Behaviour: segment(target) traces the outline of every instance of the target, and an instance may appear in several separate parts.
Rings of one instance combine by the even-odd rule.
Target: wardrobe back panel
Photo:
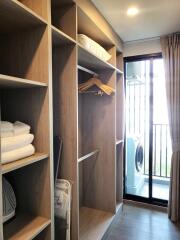
[[[47,8],[48,4],[48,0],[17,0],[29,8],[42,17],[47,20],[47,16],[48,10],[47,12],[48,6]]]
[[[30,165],[7,174],[6,173],[6,177],[11,184],[13,188],[16,195],[17,203],[17,208],[16,210],[17,214],[23,214],[23,213],[36,216],[40,216],[45,217],[49,219],[51,218],[51,214],[50,183],[49,167],[48,158],[46,160]]]
[[[36,28],[29,30],[22,31],[15,34],[5,34],[0,36],[0,45],[1,43],[0,54],[1,61],[0,68],[0,74],[10,75],[16,77],[24,78],[28,79],[47,83],[48,81],[48,40],[48,36],[46,27],[36,27]]]
[[[64,3],[64,2],[59,1],[59,4],[52,5],[52,24],[59,29],[74,39],[76,39],[76,5],[75,5],[72,0],[71,3],[69,3],[70,1],[65,4]],[[73,23],[75,24],[72,24]]]
[[[1,99],[2,119],[12,122],[19,121],[25,122],[31,126],[31,131],[34,135],[34,144],[37,152],[42,152],[49,153],[49,117],[48,110],[49,112],[48,97],[48,93],[46,88],[34,88],[32,89],[24,89],[22,92],[21,89],[1,90]]]
[[[83,168],[83,202],[84,206],[110,211],[112,212],[115,211],[115,190],[114,186],[115,178],[115,161],[114,163],[115,155],[115,118],[113,113],[115,110],[115,95],[109,96],[104,96],[100,97],[92,94],[82,94],[82,107],[81,111],[82,123],[82,137],[82,152],[86,154],[96,149],[100,150],[99,154],[92,159],[88,159],[84,161]],[[100,74],[100,79],[105,83],[115,88],[115,74],[113,71],[111,72],[102,71]]]
[[[78,156],[77,133],[78,122],[77,109],[77,68],[76,70],[77,62],[77,57],[76,46],[67,44],[62,47],[58,48],[53,48],[53,100],[54,122],[54,136],[58,135],[62,138],[63,142],[63,147],[61,165],[60,177],[72,181],[72,220],[73,224],[72,229],[72,236],[78,236],[78,223],[77,219],[78,213],[78,187],[77,185],[78,179],[77,175],[78,171],[78,165],[77,160]]]

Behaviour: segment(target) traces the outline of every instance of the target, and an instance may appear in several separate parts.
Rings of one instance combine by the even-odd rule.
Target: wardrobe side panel
[[[54,117],[54,136],[58,135],[62,138],[63,142],[63,148],[61,162],[61,168],[59,176],[61,178],[69,180],[72,182],[72,203],[71,236],[73,240],[78,240],[78,211],[79,207],[78,198],[78,161],[77,163],[78,155],[78,149],[77,138],[78,132],[77,99],[77,52],[76,45],[69,45],[67,44],[53,49],[53,95]]]

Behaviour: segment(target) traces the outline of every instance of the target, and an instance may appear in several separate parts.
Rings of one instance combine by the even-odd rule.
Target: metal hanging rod
[[[86,68],[79,65],[78,66],[78,70],[80,70],[88,73],[94,76],[98,76],[98,74],[97,73]]]
[[[84,92],[79,91],[80,94],[93,94],[97,96],[103,96],[104,94],[105,93],[100,90],[95,91],[91,90],[93,91],[82,91]]]

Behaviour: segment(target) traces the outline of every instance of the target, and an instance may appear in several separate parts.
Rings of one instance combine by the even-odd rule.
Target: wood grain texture
[[[50,150],[49,139],[49,96],[47,90],[48,89],[37,88],[33,89],[24,89],[23,91],[19,89],[1,90],[1,101],[2,119],[8,121],[13,122],[17,120],[24,122],[28,124],[32,127],[31,132],[35,135],[34,144],[36,151],[45,152],[49,155]],[[39,161],[25,167],[9,173],[6,176],[14,188],[18,203],[17,214],[19,211],[31,214],[35,216],[41,216],[46,218],[51,219],[51,206],[52,202],[51,195],[51,178],[52,178],[50,170],[50,159],[48,158],[43,161]],[[51,239],[50,229],[45,239]]]
[[[116,73],[116,143],[118,143],[116,146],[116,199],[117,203],[122,203],[123,199],[123,165],[124,149],[124,145],[123,143],[124,137],[125,119],[124,121],[125,116],[124,103],[125,105],[124,96],[124,82],[123,75],[118,73]]]
[[[25,215],[18,215],[17,217],[10,222],[6,224],[5,223],[4,231],[4,235],[5,239],[12,240],[32,240],[51,223],[51,221],[50,220],[42,217],[33,217]]]
[[[0,3],[0,10],[1,8],[0,15],[0,27],[1,33],[9,33],[13,34],[15,32],[25,30],[29,27],[31,28],[37,26],[42,25],[46,25],[46,21],[27,8],[25,7],[16,0],[1,0]]]
[[[48,83],[48,36],[46,27],[40,27],[20,32],[14,35],[13,34],[7,35],[2,35],[0,39],[1,47],[0,55],[2,62],[0,66],[0,73],[11,76],[16,77],[37,81],[45,83]]]
[[[49,162],[47,158],[46,160],[37,162],[33,164],[26,166],[25,168],[21,168],[6,174],[6,177],[12,186],[15,192],[18,205],[16,210],[16,214],[21,213],[21,212],[30,215],[37,216],[41,216],[51,220],[51,195],[50,195]]]
[[[124,139],[124,135],[125,117],[125,112],[124,114],[125,109],[124,107],[125,101],[124,84],[124,79],[122,74],[118,74],[117,72],[116,79],[117,79],[116,84],[116,139],[118,140],[122,140]]]
[[[96,96],[89,94],[91,95],[84,95],[79,98],[79,135],[81,139],[79,149],[81,151],[81,155],[84,155],[92,151],[97,148],[99,149],[98,157],[93,160],[86,161],[83,166],[83,205],[88,207],[100,209],[106,211],[115,212],[116,205],[115,192],[115,96],[106,96],[100,97]],[[103,71],[99,72],[100,78],[105,82],[103,83],[108,83],[111,87],[115,87],[115,81],[116,79],[114,71]],[[79,73],[79,82],[84,75],[85,79],[87,76]],[[106,196],[106,201],[103,200]]]
[[[65,44],[70,44],[75,43],[77,42],[66,34],[64,33],[60,30],[53,26],[51,27],[52,29],[52,41],[53,47],[58,46],[63,46]]]
[[[14,77],[6,75],[0,74],[0,88],[5,88],[3,89],[12,88],[24,88],[41,87],[46,87],[49,86],[45,83],[40,82],[36,81],[29,80],[21,78]]]
[[[86,33],[92,37],[96,40],[101,43],[105,43],[107,45],[116,45],[120,52],[121,50],[122,52],[122,42],[119,36],[117,36],[117,35],[109,24],[97,9],[91,1],[87,0],[75,0],[76,3],[80,10],[78,14],[79,21],[77,21],[85,27],[83,27],[84,33]],[[82,30],[82,26],[79,25],[79,29],[81,28]],[[82,17],[79,15],[82,14]],[[83,13],[84,11],[85,15]]]
[[[123,72],[124,71],[123,60],[123,54],[121,52],[117,52],[116,55],[116,65],[117,69],[121,70]]]
[[[55,27],[59,29],[66,34],[75,40],[76,40],[76,5],[73,3],[62,4],[64,3],[55,7],[52,4],[52,23]],[[72,24],[73,23],[75,24]]]
[[[114,46],[112,47],[111,47],[107,49],[109,54],[111,55],[111,57],[109,61],[108,62],[114,66],[116,67],[116,47]]]
[[[59,177],[72,181],[72,219],[71,221],[72,225],[71,234],[71,238],[74,240],[78,239],[78,203],[78,175],[77,177],[78,170],[78,166],[77,131],[77,77],[77,52],[76,45],[69,45],[67,44],[60,48],[53,48],[53,97],[54,119],[54,136],[59,135],[62,139],[63,143],[62,162],[61,169]]]
[[[80,235],[79,239],[82,240],[101,240],[101,239],[104,234],[106,230],[110,224],[113,218],[113,214],[111,213],[106,212],[94,209],[82,207],[81,209],[80,207]]]
[[[39,1],[35,0],[17,0],[26,6],[39,15],[46,20],[47,20],[48,16],[48,10],[47,3],[48,5],[48,0],[37,0]]]
[[[29,157],[15,161],[10,163],[4,164],[3,164],[1,168],[2,174],[4,174],[18,169],[34,163],[45,159],[49,157],[48,156],[47,154],[39,153],[35,153],[35,154]]]

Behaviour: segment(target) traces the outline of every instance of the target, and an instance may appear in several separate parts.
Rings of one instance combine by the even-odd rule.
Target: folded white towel
[[[2,153],[18,149],[19,148],[21,148],[29,144],[31,144],[34,138],[34,135],[32,134],[25,134],[23,135],[15,136],[3,138],[1,140],[1,151]]]
[[[12,131],[8,131],[10,132],[1,132],[1,138],[6,138],[14,136],[14,132]]]
[[[16,121],[13,126],[14,126],[14,135],[16,136],[22,134],[29,133],[30,131],[30,126],[26,124],[19,121]]]
[[[34,154],[35,150],[34,146],[31,144],[30,144],[26,146],[15,150],[3,153],[2,152],[1,159],[2,164],[4,164],[24,158],[30,156]]]
[[[30,126],[26,124],[19,121],[17,121],[13,124],[9,122],[1,121],[1,138],[11,137],[13,136],[24,135],[30,133]]]
[[[13,131],[13,127],[14,128],[12,123],[11,123],[7,121],[1,121],[0,128],[1,126],[1,132],[8,132]]]

